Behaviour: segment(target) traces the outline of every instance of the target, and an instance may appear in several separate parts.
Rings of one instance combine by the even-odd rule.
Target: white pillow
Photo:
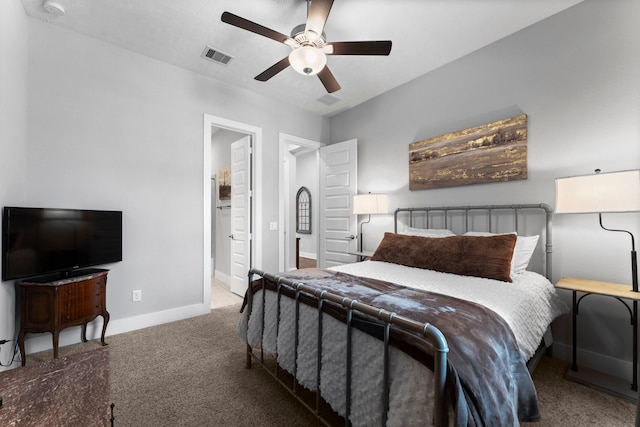
[[[537,245],[539,239],[539,235],[529,236],[520,236],[518,235],[511,263],[511,276],[522,272],[526,270]],[[463,235],[476,236],[488,236],[495,235],[496,233],[470,231]],[[514,233],[497,233],[500,234],[518,234]]]
[[[419,236],[440,238],[443,237],[456,236],[451,230],[445,229],[426,229],[416,228],[405,226],[403,231],[399,234]]]

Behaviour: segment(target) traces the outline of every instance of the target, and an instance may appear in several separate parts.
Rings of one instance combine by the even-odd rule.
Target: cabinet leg
[[[86,329],[87,325],[85,322],[81,327],[81,341],[83,342],[87,342],[86,333]]]
[[[101,337],[101,344],[104,346],[108,345],[105,341],[105,335],[108,323],[110,318],[110,314],[105,310],[103,314],[102,313],[103,319],[103,325]]]
[[[21,366],[25,366],[26,362],[26,356],[24,343],[25,333],[26,332],[20,331],[18,337],[18,343],[21,359]]]
[[[59,331],[54,331],[53,334],[53,347],[54,359],[58,359],[58,355],[59,337]]]

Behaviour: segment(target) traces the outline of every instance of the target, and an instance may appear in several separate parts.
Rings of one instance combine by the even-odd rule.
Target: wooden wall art
[[[409,182],[410,190],[418,190],[527,179],[527,116],[523,114],[518,116],[455,132],[415,142],[409,145]]]

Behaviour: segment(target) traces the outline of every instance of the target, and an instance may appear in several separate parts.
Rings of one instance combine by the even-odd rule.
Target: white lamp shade
[[[555,213],[591,213],[640,211],[640,170],[624,171],[563,178],[556,178],[556,196]]]
[[[353,213],[358,215],[375,214],[384,214],[388,213],[388,200],[387,195],[381,194],[368,194],[364,195],[355,195],[353,202],[354,208]]]
[[[321,71],[325,66],[327,62],[327,58],[324,52],[319,48],[311,46],[303,46],[293,50],[289,56],[290,65],[299,73],[305,75],[314,75]]]

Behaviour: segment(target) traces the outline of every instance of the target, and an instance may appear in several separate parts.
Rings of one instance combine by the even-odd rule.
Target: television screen
[[[6,207],[3,211],[2,242],[2,280],[18,279],[52,273],[63,272],[67,273],[71,270],[122,261],[122,211],[81,210],[41,208]]]

